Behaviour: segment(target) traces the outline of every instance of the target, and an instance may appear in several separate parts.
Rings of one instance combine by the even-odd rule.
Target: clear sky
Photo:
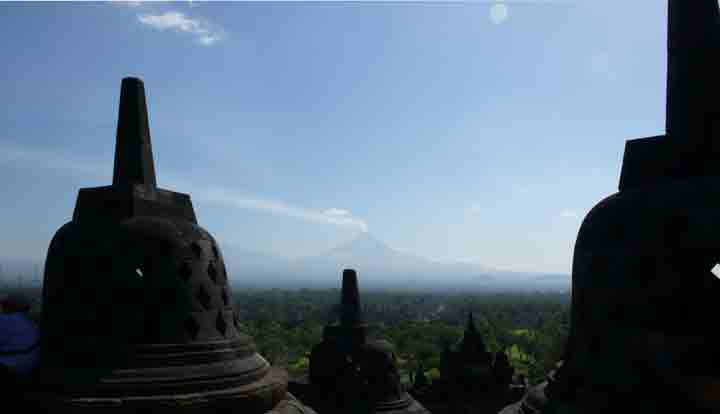
[[[140,76],[145,82],[159,186],[191,194],[199,222],[222,243],[287,258],[316,254],[368,231],[391,247],[433,259],[467,260],[506,269],[570,272],[573,247],[582,218],[596,202],[616,191],[625,140],[664,133],[666,33],[666,0],[514,1],[498,2],[424,3],[199,3],[0,3],[0,92],[0,258],[44,258],[52,234],[71,217],[78,189],[111,183],[120,81],[125,76]]]

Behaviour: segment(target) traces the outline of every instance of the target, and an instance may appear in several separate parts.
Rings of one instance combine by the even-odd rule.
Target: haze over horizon
[[[260,252],[288,260],[320,255],[368,233],[396,251],[440,262],[467,262],[496,269],[569,274],[574,243],[582,217],[599,200],[616,191],[625,140],[661,134],[664,130],[666,5],[656,1],[511,1],[443,4],[365,3],[159,3],[121,2],[58,4],[0,4],[0,34],[16,41],[0,44],[2,56],[11,56],[0,69],[5,106],[0,113],[0,229],[0,259],[43,259],[53,233],[71,217],[78,189],[111,183],[120,79],[136,75],[145,81],[158,186],[190,194],[200,223],[216,237],[223,248]]]

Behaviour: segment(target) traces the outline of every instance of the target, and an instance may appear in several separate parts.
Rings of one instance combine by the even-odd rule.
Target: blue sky
[[[110,184],[120,81],[125,76],[140,76],[145,82],[159,186],[191,194],[200,223],[224,244],[289,258],[317,254],[367,231],[394,248],[439,260],[466,260],[506,269],[569,272],[575,239],[583,216],[597,201],[616,191],[625,140],[664,133],[666,2],[661,0],[607,1],[507,1],[501,2],[428,3],[120,3],[0,3],[0,56],[0,89],[3,95],[0,129],[0,258],[43,258],[55,229],[70,219],[79,188]]]

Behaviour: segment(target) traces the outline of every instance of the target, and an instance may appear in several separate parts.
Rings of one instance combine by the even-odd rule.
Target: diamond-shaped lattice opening
[[[187,282],[188,282],[192,274],[192,269],[189,263],[187,262],[183,262],[179,270],[180,275],[186,283]]]
[[[203,252],[202,248],[197,241],[194,241],[190,246],[190,248],[195,256],[197,257],[195,258],[201,258]]]
[[[226,335],[227,325],[226,320],[225,322],[224,316],[222,311],[223,310],[219,311],[216,320],[216,327],[219,332],[224,336]]]
[[[200,286],[197,291],[195,296],[196,298],[205,309],[210,309],[211,297],[203,286]]]
[[[717,277],[720,278],[720,263],[716,263],[710,271]]]
[[[223,288],[222,291],[222,299],[225,306],[227,306],[229,303],[229,295],[227,291],[227,289]]]
[[[207,272],[209,276],[213,281],[213,282],[217,283],[218,279],[218,272],[213,262],[210,262],[207,269]]]
[[[186,320],[184,325],[185,325],[186,332],[188,333],[193,340],[196,340],[200,329],[199,325],[195,319],[191,316],[189,316]]]
[[[140,268],[136,268],[135,270],[136,274],[140,276],[141,277],[145,276],[144,275],[141,269]]]

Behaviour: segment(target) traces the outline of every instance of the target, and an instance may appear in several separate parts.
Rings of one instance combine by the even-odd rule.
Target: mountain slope
[[[390,248],[369,233],[363,233],[352,241],[317,255],[294,260],[289,260],[240,248],[231,244],[222,244],[221,248],[231,283],[238,286],[264,288],[331,288],[339,286],[342,270],[346,268],[354,268],[359,272],[361,287],[368,289],[422,290],[429,291],[504,290],[523,291],[546,290],[570,290],[570,275],[506,271],[487,267],[476,263],[462,262],[439,262]],[[40,260],[0,260],[0,283],[17,285],[17,273],[23,274],[22,283],[26,285],[39,284],[44,269]]]
[[[469,285],[480,287],[489,283],[492,279],[487,268],[465,263],[441,263],[393,249],[389,247],[368,233],[362,233],[359,237],[344,245],[334,248],[323,254],[296,260],[295,264],[321,279],[337,280],[343,268],[353,268],[358,271],[363,285],[375,287],[396,288],[415,288],[428,289]]]
[[[362,288],[374,289],[421,290],[429,291],[504,290],[524,291],[545,290],[570,290],[570,275],[506,271],[468,262],[439,262],[393,249],[368,233],[363,233],[354,240],[320,254],[293,260],[287,260],[230,246],[223,246],[223,253],[232,283],[242,286],[289,288],[330,288],[339,286],[342,269],[352,268],[358,271]]]

